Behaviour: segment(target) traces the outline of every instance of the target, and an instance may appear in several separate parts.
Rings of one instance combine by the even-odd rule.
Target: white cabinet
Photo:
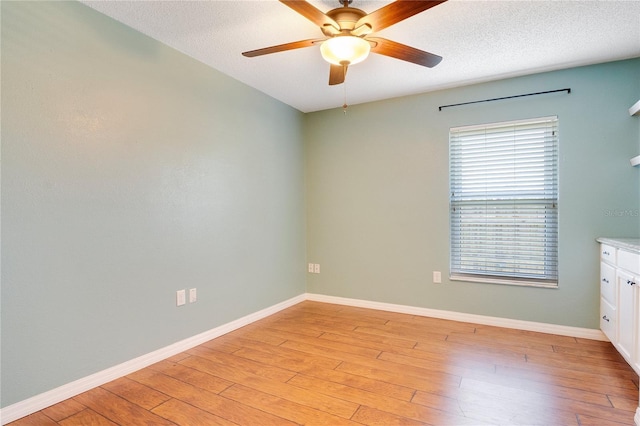
[[[637,240],[628,240],[626,244],[617,247],[605,239],[598,239],[602,242],[600,253],[600,290],[601,295],[600,304],[600,325],[601,329],[620,353],[636,372],[640,375],[640,288],[640,245],[636,246],[628,242]]]
[[[621,239],[597,238],[601,244],[600,257],[600,328],[615,347],[636,372],[640,376],[640,288],[640,238],[630,239]],[[634,417],[635,425],[640,426],[640,402]]]
[[[635,359],[636,351],[634,346],[638,328],[636,317],[637,315],[637,286],[634,276],[621,269],[617,271],[618,303],[618,329],[617,348],[626,360],[633,366]]]
[[[600,327],[611,342],[617,341],[617,285],[616,278],[615,259],[616,249],[610,246],[602,244],[601,249],[600,276],[601,301],[600,302]]]

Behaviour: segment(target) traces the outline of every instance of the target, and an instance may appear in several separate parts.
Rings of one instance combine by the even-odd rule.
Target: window
[[[452,279],[509,284],[557,287],[558,275],[558,121],[556,116],[537,119],[473,126],[450,128],[450,270]]]

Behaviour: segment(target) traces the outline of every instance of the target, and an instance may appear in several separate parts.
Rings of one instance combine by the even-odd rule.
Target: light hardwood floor
[[[282,425],[305,424],[328,425],[484,425],[631,425],[638,402],[638,377],[609,343],[314,302],[303,302],[260,321],[12,423],[13,426],[36,425]]]

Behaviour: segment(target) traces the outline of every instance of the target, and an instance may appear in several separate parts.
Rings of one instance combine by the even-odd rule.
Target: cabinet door
[[[617,308],[618,312],[618,336],[617,347],[621,354],[626,358],[629,363],[633,365],[634,356],[635,334],[636,326],[635,328],[636,318],[635,314],[637,302],[636,293],[636,289],[637,285],[633,276],[624,272],[617,270],[618,304]]]

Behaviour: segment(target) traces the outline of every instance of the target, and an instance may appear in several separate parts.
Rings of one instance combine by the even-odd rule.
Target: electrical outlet
[[[314,264],[312,263],[308,263],[308,272],[310,273],[314,273]]]
[[[186,301],[186,296],[185,289],[181,289],[183,290],[178,290],[176,293],[176,305],[179,306],[185,305]]]
[[[189,303],[193,303],[197,301],[197,289],[195,288],[193,288],[189,290]]]
[[[439,271],[433,271],[433,283],[441,283],[442,281],[441,276],[441,272]]]
[[[319,274],[320,272],[320,265],[318,264],[314,264],[314,273]]]

